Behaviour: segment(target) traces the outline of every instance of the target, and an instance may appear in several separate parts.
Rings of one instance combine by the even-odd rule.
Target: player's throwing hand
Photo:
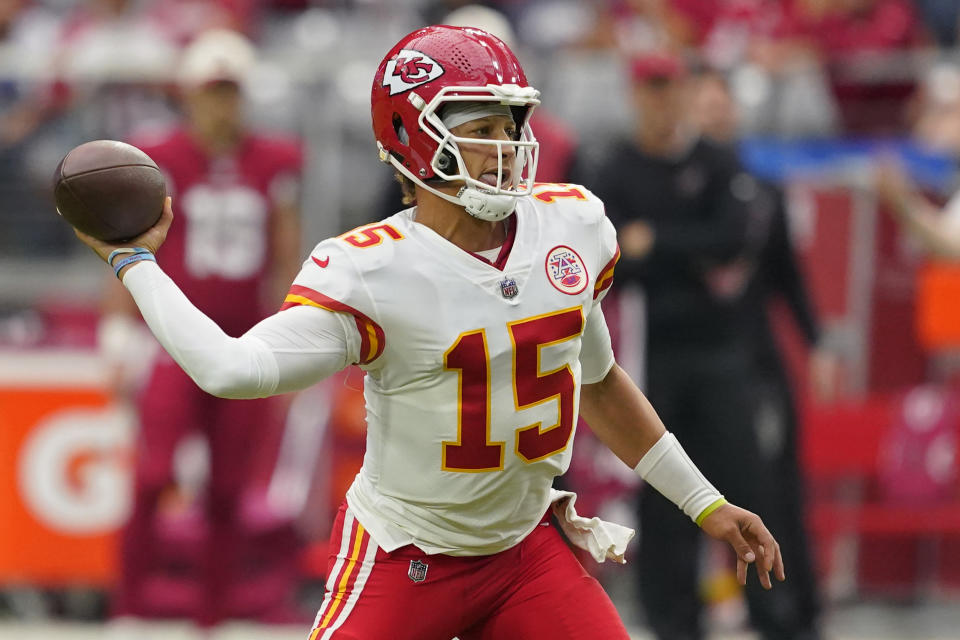
[[[165,240],[168,231],[173,219],[172,200],[168,195],[164,202],[162,215],[155,225],[142,234],[130,240],[118,243],[109,243],[93,237],[74,228],[75,233],[80,240],[94,251],[102,260],[107,261],[112,252],[118,248],[137,247],[147,249],[151,254],[155,254]]]

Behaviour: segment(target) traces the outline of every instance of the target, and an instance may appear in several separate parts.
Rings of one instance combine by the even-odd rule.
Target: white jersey
[[[578,410],[580,383],[600,381],[614,363],[599,303],[610,284],[619,253],[614,229],[604,214],[602,203],[581,186],[542,184],[520,202],[510,221],[508,240],[494,263],[462,250],[415,220],[415,208],[318,244],[293,284],[285,306],[310,305],[351,314],[359,331],[359,364],[367,373],[364,386],[368,429],[365,462],[347,494],[348,503],[360,522],[385,551],[413,543],[427,553],[478,555],[500,552],[519,542],[536,526],[548,508],[553,478],[568,469]],[[593,321],[607,340],[586,339],[599,346],[580,352]]]

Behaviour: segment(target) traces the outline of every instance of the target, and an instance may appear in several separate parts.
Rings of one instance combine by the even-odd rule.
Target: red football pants
[[[309,640],[450,640],[455,636],[463,640],[630,640],[614,606],[597,581],[586,573],[547,518],[517,546],[494,555],[474,557],[428,555],[410,544],[388,553],[378,547],[347,506],[342,505],[334,526],[325,596]]]

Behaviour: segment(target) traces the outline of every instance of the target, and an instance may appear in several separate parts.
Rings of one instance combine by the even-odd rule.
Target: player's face
[[[223,81],[206,84],[191,91],[187,98],[188,112],[191,119],[198,128],[215,137],[235,135],[236,131],[240,129],[242,120],[242,97],[240,87],[234,82]]]
[[[512,177],[510,173],[516,153],[515,145],[469,144],[461,141],[458,145],[468,172],[471,177],[492,186],[497,186],[498,168],[498,154],[502,149],[502,184],[507,185]],[[471,138],[510,141],[517,139],[517,129],[512,117],[505,115],[495,115],[476,119],[455,127],[451,131],[454,135],[465,138]]]

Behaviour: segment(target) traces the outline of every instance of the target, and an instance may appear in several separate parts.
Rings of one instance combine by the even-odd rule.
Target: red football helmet
[[[512,213],[518,197],[529,195],[535,177],[538,145],[528,124],[532,110],[539,102],[539,92],[528,84],[524,73],[515,56],[501,40],[480,29],[437,25],[414,31],[395,45],[380,64],[374,80],[371,99],[373,127],[382,161],[389,163],[420,186],[445,199],[464,206],[470,214],[485,220],[500,220]],[[440,117],[444,105],[465,102],[507,106],[517,126],[517,141],[462,138],[453,135]],[[470,177],[458,149],[458,142],[496,145],[499,152],[498,174],[495,186]],[[432,188],[427,181],[464,181],[464,186],[455,197]],[[504,147],[515,148],[514,160],[504,181]]]

